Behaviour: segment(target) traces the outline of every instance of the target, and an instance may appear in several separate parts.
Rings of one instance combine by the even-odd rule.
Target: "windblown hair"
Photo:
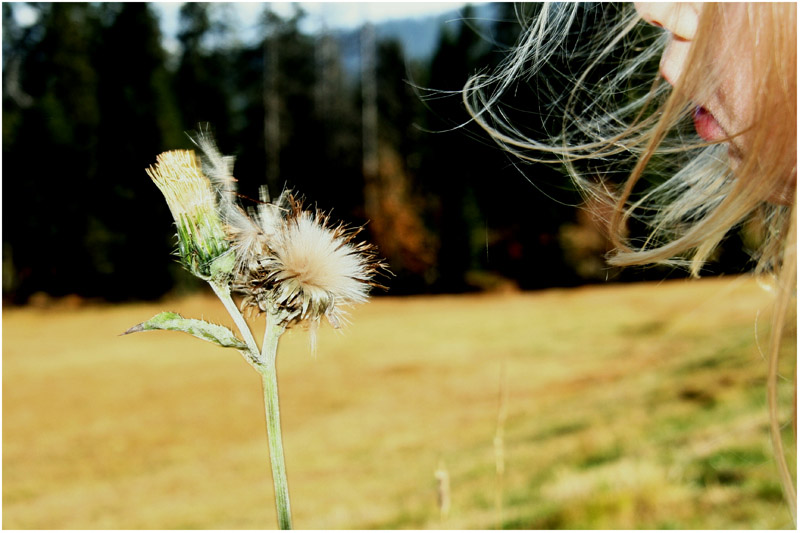
[[[777,410],[778,352],[787,314],[796,291],[796,244],[797,66],[796,3],[704,4],[684,69],[674,88],[658,76],[658,60],[670,38],[669,32],[646,24],[631,5],[541,4],[534,17],[520,17],[525,27],[518,45],[494,73],[473,76],[463,89],[463,100],[474,121],[490,133],[497,143],[524,161],[562,164],[589,204],[609,204],[608,234],[615,248],[608,261],[618,266],[660,263],[686,265],[695,277],[728,231],[745,223],[760,230],[760,244],[753,252],[757,272],[772,275],[777,292],[770,347],[768,391],[772,437],[784,489],[794,517],[797,493],[782,451]],[[729,65],[748,66],[753,74],[753,116],[743,131],[730,132],[731,151],[745,141],[747,149],[738,153],[738,165],[731,165],[728,145],[701,141],[690,125],[696,102],[704,102],[725,82],[723,71]],[[540,109],[521,111],[515,94],[522,83],[535,90]],[[737,35],[730,49],[720,50],[720,33],[735,24]],[[647,225],[650,234],[641,240],[629,236],[630,222]],[[603,28],[597,35],[588,34],[587,28]]]

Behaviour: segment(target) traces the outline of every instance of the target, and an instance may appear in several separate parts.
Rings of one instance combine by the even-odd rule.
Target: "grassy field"
[[[323,329],[316,358],[309,354],[307,333],[298,330],[283,337],[279,358],[282,416],[295,527],[304,529],[641,528],[792,528],[782,497],[766,429],[765,364],[755,342],[766,343],[770,296],[748,277],[510,294],[378,299],[355,310],[345,334]],[[224,350],[177,332],[151,332],[118,338],[120,332],[164,309],[231,325],[221,305],[210,296],[201,295],[154,304],[3,310],[3,527],[17,529],[133,529],[148,528],[259,529],[276,527],[259,377],[234,350]],[[784,375],[792,377],[797,353],[793,329],[785,346]],[[781,391],[788,421],[793,389],[790,378]],[[451,505],[443,513],[436,501],[444,492]],[[449,490],[441,489],[436,474],[448,480]],[[786,441],[794,449],[790,427]]]

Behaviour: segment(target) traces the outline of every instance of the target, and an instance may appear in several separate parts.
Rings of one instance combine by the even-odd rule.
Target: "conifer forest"
[[[259,20],[246,21],[261,37],[255,42],[244,41],[230,16],[231,4],[187,3],[181,8],[175,49],[166,50],[157,9],[146,3],[32,3],[36,22],[23,26],[14,15],[15,5],[3,4],[3,294],[7,303],[23,303],[36,293],[118,301],[156,299],[172,291],[191,291],[195,282],[176,264],[170,214],[144,171],[162,151],[193,147],[186,133],[208,125],[223,153],[236,157],[234,172],[242,197],[257,199],[259,186],[265,182],[275,197],[285,187],[295,188],[312,204],[355,227],[366,224],[365,237],[378,245],[394,276],[385,281],[391,295],[573,286],[600,281],[659,279],[686,275],[681,271],[648,268],[616,271],[602,261],[609,246],[559,166],[525,164],[504,152],[468,117],[459,92],[471,75],[496,68],[524,30],[525,13],[538,9],[534,3],[522,9],[510,3],[469,6],[442,20],[429,54],[408,54],[401,39],[386,36],[372,23],[348,32],[323,27],[311,33],[302,30],[306,15],[299,6],[290,17],[279,16],[265,4]],[[740,272],[744,264],[741,238],[735,233],[726,241],[707,273]],[[525,109],[525,87],[515,92],[519,109]],[[602,24],[602,14],[586,18]]]

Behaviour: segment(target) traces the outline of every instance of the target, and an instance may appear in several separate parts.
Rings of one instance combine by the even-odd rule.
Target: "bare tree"
[[[266,182],[272,195],[276,195],[280,176],[280,102],[278,90],[279,61],[277,28],[275,24],[275,16],[268,6],[264,14],[266,25],[266,35],[263,45],[263,96],[264,118],[264,137],[266,161]]]
[[[374,25],[367,23],[361,29],[361,71],[362,93],[362,164],[365,186],[364,196],[365,200],[365,209],[367,216],[374,219],[378,216],[379,202],[379,188],[378,121],[376,68],[376,42]]]

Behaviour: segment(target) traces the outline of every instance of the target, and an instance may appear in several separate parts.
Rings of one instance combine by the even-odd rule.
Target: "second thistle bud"
[[[228,276],[233,270],[235,259],[231,253],[217,205],[217,197],[209,180],[201,171],[193,151],[187,150],[176,150],[162,153],[157,158],[157,163],[146,170],[148,174],[164,195],[177,227],[178,245],[178,253],[184,266],[195,275],[206,280]]]

